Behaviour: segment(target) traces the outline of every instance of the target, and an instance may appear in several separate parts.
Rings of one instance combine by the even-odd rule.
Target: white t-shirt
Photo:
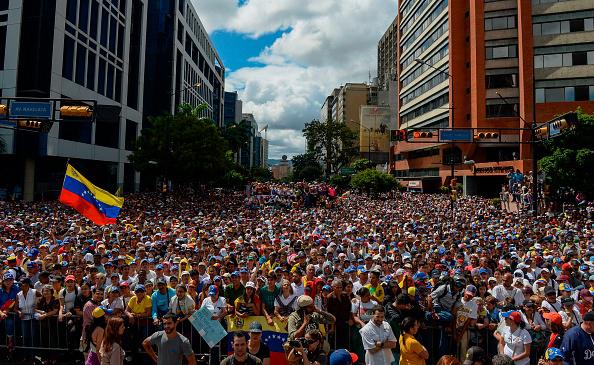
[[[124,305],[123,300],[120,296],[119,298],[114,299],[114,301],[110,304],[108,299],[104,299],[101,303],[101,305],[106,307],[110,309],[119,309],[124,310]]]
[[[298,297],[305,294],[305,287],[303,284],[303,282],[300,282],[300,285],[294,284],[296,283],[291,283],[291,285],[295,296],[296,295]]]
[[[367,303],[363,303],[360,299],[354,299],[352,303],[351,310],[353,314],[359,317],[363,322],[367,323],[373,316],[373,307],[377,306],[377,302],[373,300],[368,301]]]
[[[492,291],[493,296],[500,302],[505,302],[507,298],[513,298],[513,303],[515,306],[519,306],[523,304],[524,298],[524,294],[523,296],[522,290],[514,287],[508,290],[502,284],[494,287]]]
[[[78,289],[74,290],[70,293],[67,288],[64,288],[60,290],[59,297],[64,300],[64,313],[69,312],[74,306],[74,304],[78,290]]]
[[[467,302],[462,297],[461,299],[462,305],[458,307],[456,318],[456,327],[459,328],[463,327],[468,318],[469,319],[476,320],[478,316],[478,307],[474,298],[473,298]]]
[[[504,354],[512,358],[524,352],[524,345],[529,344],[533,341],[528,331],[519,327],[512,333],[510,327],[506,326],[502,330],[501,334],[503,337],[505,343],[504,350]],[[515,365],[526,365],[530,363],[530,357],[526,357],[520,360],[515,361]]]
[[[226,306],[226,301],[224,297],[220,296],[219,297],[217,301],[213,303],[212,298],[209,296],[203,300],[201,307],[205,307],[210,310],[210,311],[213,315],[214,316],[218,316]]]

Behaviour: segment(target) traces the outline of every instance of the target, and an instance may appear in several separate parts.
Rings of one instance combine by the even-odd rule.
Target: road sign
[[[10,110],[9,114],[11,118],[36,118],[49,119],[51,118],[52,110],[50,102],[33,102],[15,101],[10,102]]]
[[[348,167],[344,167],[340,169],[340,174],[343,175],[351,175],[355,173],[355,169],[353,168]]]
[[[439,140],[442,142],[473,142],[473,133],[472,129],[440,129],[439,132]]]

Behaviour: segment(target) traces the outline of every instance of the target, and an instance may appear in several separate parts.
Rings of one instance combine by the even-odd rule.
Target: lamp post
[[[532,156],[532,202],[533,216],[536,218],[538,215],[538,190],[537,171],[538,167],[537,163],[536,146],[537,141],[535,132],[536,126],[536,119],[532,123],[528,123],[519,113],[519,112],[514,110],[517,117],[527,125],[532,125],[531,132]],[[497,90],[496,94],[506,105],[511,105]]]
[[[451,127],[453,130],[455,126],[454,121],[454,116],[455,112],[454,107],[454,80],[453,76],[449,73],[434,66],[419,58],[415,58],[415,62],[423,64],[433,69],[446,76],[450,79],[450,83],[449,87],[451,91],[450,108],[452,112],[451,121]],[[450,153],[450,186],[455,177],[455,172],[454,149],[455,145],[454,142],[451,142]],[[450,207],[451,208],[452,220],[453,221],[455,220],[454,207],[454,195],[452,194],[450,198],[451,202]],[[451,186],[452,192],[457,187]]]

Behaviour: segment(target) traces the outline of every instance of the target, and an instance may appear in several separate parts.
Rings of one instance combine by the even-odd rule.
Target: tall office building
[[[501,128],[529,128],[534,120],[543,122],[563,113],[575,110],[578,106],[589,112],[594,112],[594,2],[587,0],[560,1],[548,0],[523,0],[503,1],[485,0],[469,1],[427,0],[423,1],[403,0],[398,3],[398,124],[400,129],[441,127],[480,128],[485,131]],[[501,131],[501,140],[510,143],[505,145],[483,140],[470,144],[440,144],[431,142],[423,144],[397,142],[390,170],[405,183],[411,181],[430,189],[449,182],[451,163],[455,164],[455,176],[462,179],[467,193],[487,193],[499,190],[509,171],[519,169],[527,174],[532,168],[531,146],[527,143],[531,138],[529,131]],[[465,158],[474,164],[462,164]]]
[[[224,90],[224,66],[191,1],[185,0],[150,0],[148,4],[148,16],[144,107],[145,117],[165,113],[174,113],[176,106],[182,103],[188,103],[194,106],[205,103],[208,107],[201,116],[212,118],[219,126],[223,126]]]
[[[238,123],[241,121],[242,113],[242,101],[238,97],[238,95],[236,91],[232,92],[224,92],[224,126],[232,122]]]
[[[67,158],[95,184],[113,192],[119,186],[128,192],[136,190],[139,176],[127,160],[142,126],[144,65],[147,0],[0,0],[0,86],[3,97],[66,98],[96,100],[98,104],[110,106],[101,113],[95,109],[96,123],[78,121],[54,123],[49,133],[30,132],[19,130],[1,129],[0,135],[5,145],[5,152],[0,157],[0,199],[8,197],[31,199],[56,197],[60,191]],[[15,125],[7,121],[1,121],[5,125]]]

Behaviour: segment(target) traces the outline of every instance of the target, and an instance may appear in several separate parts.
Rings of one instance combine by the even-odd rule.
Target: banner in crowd
[[[97,225],[115,224],[124,202],[123,197],[118,197],[96,186],[87,179],[68,163],[67,168],[61,192],[59,197],[59,201],[73,208]]]
[[[286,328],[286,324],[275,318],[272,326],[267,323],[265,316],[253,316],[246,318],[240,318],[236,316],[227,316],[228,344],[229,352],[232,352],[232,348],[233,332],[240,331],[249,332],[250,324],[255,321],[260,323],[262,327],[262,336],[261,341],[270,349],[270,363],[276,365],[286,365],[287,361],[283,346],[284,343],[287,342],[288,334]]]
[[[188,319],[192,325],[208,345],[211,348],[220,342],[227,334],[219,321],[211,319],[212,314],[208,308],[202,307],[201,309],[194,312]]]

